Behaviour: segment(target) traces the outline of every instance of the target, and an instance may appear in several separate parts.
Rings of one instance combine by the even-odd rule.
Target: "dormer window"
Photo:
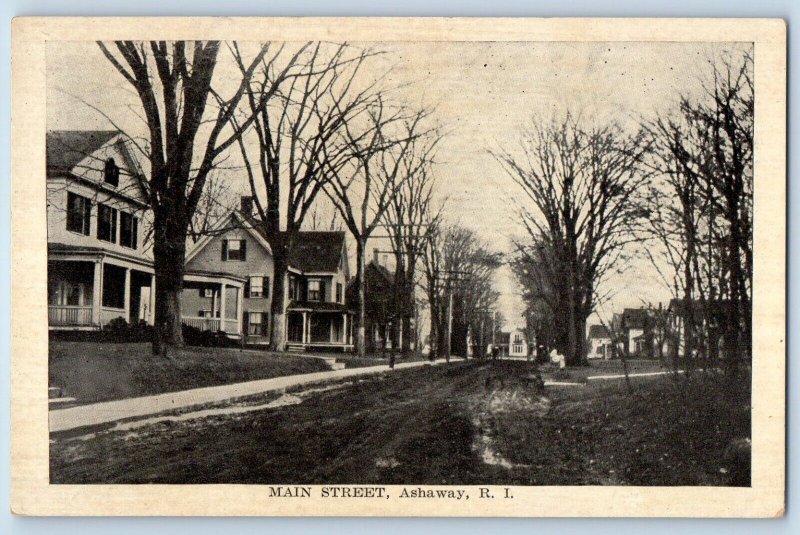
[[[115,187],[119,187],[119,177],[120,171],[113,158],[109,158],[105,163],[104,174],[104,182],[109,184]]]

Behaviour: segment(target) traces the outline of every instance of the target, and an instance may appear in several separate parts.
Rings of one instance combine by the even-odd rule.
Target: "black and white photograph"
[[[766,260],[754,237],[757,181],[774,185],[783,196],[783,177],[756,175],[759,50],[752,38],[721,40],[413,40],[339,39],[340,31],[307,39],[274,39],[264,30],[264,38],[191,40],[181,37],[142,40],[77,38],[44,42],[44,130],[39,131],[46,194],[39,209],[46,214],[47,486],[176,487],[253,484],[268,499],[357,498],[413,509],[427,499],[466,509],[510,502],[528,487],[562,487],[697,488],[753,488],[755,370],[785,356],[756,351],[759,327],[752,305],[761,298],[753,267]]]

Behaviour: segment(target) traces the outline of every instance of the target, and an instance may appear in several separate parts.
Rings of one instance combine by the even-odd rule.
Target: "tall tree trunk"
[[[365,356],[366,350],[365,344],[366,340],[365,294],[366,287],[365,272],[365,252],[366,244],[364,238],[359,237],[356,239],[357,245],[357,263],[356,282],[358,290],[358,318],[356,344],[356,349],[359,356]]]
[[[280,352],[285,351],[287,339],[287,331],[286,333],[287,319],[286,306],[288,302],[288,271],[285,264],[279,270],[275,262],[276,268],[274,272],[273,293],[273,299],[271,305],[272,324],[270,341],[272,350]]]
[[[435,293],[432,291],[428,291],[428,298],[430,309],[430,323],[429,346],[429,360],[434,360],[439,352],[439,317],[438,302]]]
[[[155,214],[154,229],[160,239],[154,240],[154,268],[156,279],[155,331],[152,343],[153,354],[167,356],[169,347],[183,347],[181,312],[181,294],[183,285],[186,231],[187,226],[181,224],[177,217],[165,217],[161,214]]]

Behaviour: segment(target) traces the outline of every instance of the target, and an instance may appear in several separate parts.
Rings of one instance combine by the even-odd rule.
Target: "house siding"
[[[193,257],[186,263],[186,272],[197,271],[221,272],[247,279],[251,276],[262,276],[269,277],[269,281],[265,282],[264,291],[268,297],[257,298],[243,297],[243,311],[246,324],[248,312],[258,312],[267,313],[271,310],[272,296],[272,284],[274,272],[274,265],[272,256],[254,236],[247,229],[233,228],[223,233],[214,237]],[[242,239],[246,241],[246,259],[242,261],[222,261],[222,240]],[[210,309],[212,299],[199,297],[199,290],[193,290],[194,296],[186,296],[184,303],[190,303],[194,308],[189,310],[197,309],[197,305],[206,304],[205,309]],[[236,297],[229,294],[226,300],[226,315],[230,316],[236,309]]]
[[[131,164],[127,155],[117,145],[112,143],[101,148],[78,164],[71,172],[74,176],[67,174],[47,177],[47,216],[48,242],[87,247],[97,247],[150,261],[152,256],[143,239],[151,223],[150,213],[139,204],[145,202],[141,188],[130,169]],[[70,231],[66,229],[68,191],[87,198],[92,202],[89,235]],[[101,240],[97,238],[98,214],[98,202],[117,209],[117,230],[116,243]],[[120,212],[132,213],[138,220],[137,244],[135,249],[120,246]],[[104,161],[112,157],[120,168],[119,184],[116,188],[103,182],[103,173]],[[76,176],[88,181],[79,180]]]

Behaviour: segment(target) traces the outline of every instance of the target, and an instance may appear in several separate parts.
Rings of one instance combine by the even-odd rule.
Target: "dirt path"
[[[525,363],[468,363],[400,370],[393,373],[351,379],[314,392],[288,392],[301,399],[299,403],[274,403],[278,395],[248,400],[246,408],[197,414],[192,417],[156,420],[136,427],[96,431],[93,435],[71,436],[65,433],[51,435],[51,480],[60,483],[235,483],[492,484],[543,485],[570,484],[725,484],[723,453],[727,438],[750,428],[746,409],[724,408],[712,398],[717,394],[701,383],[688,402],[664,377],[640,378],[640,389],[634,397],[625,394],[620,382],[602,381],[579,388],[540,388],[533,385]]]

